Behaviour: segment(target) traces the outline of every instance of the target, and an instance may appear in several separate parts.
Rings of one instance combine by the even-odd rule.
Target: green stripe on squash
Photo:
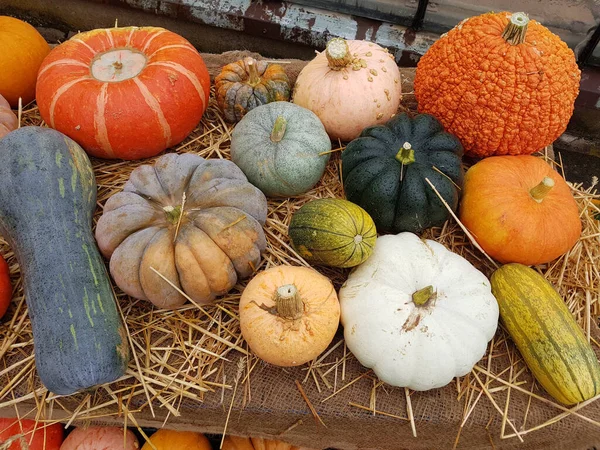
[[[377,237],[376,228],[374,222],[364,209],[348,201],[339,199],[320,199],[306,203],[293,215],[288,232],[294,249],[306,260],[311,263],[344,268],[353,267],[365,261],[371,254]]]
[[[529,267],[519,264],[507,264],[495,271],[491,278],[492,291],[498,301],[501,319],[534,376],[549,394],[558,401],[568,406],[593,398],[600,393],[600,365],[593,350],[565,304],[554,288],[545,278]]]

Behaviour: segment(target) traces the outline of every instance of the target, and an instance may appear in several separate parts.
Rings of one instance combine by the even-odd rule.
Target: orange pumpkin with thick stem
[[[484,250],[493,258],[502,263],[519,263],[527,265],[535,265],[550,262],[570,250],[578,240],[582,229],[578,207],[565,180],[543,159],[527,155],[519,156],[503,156],[487,158],[472,166],[466,173],[460,207],[460,220],[470,231]]]
[[[226,436],[221,450],[311,450],[304,447],[297,447],[282,441],[265,439],[256,437],[248,437]]]
[[[179,35],[158,27],[98,29],[79,34],[52,50],[40,69],[37,85],[37,101],[41,115],[47,124],[75,140],[91,155],[102,158],[139,159],[153,156],[185,139],[199,122],[208,104],[209,92],[209,74],[199,53],[189,42]]]
[[[189,431],[181,431],[165,429],[160,429],[155,432],[143,446],[141,450],[154,450],[150,443],[152,443],[157,450],[173,450],[177,449],[182,450],[212,450],[210,442],[203,434]]]
[[[296,267],[283,265],[270,268],[261,272],[250,281],[242,293],[239,306],[240,324],[242,335],[254,353],[260,358],[272,364],[285,367],[301,365],[315,358],[325,350],[331,342],[338,328],[340,316],[340,307],[335,289],[330,280],[313,269],[305,267]]]
[[[448,131],[458,137],[465,149],[466,154],[479,157],[509,154],[531,154],[550,144],[563,133],[573,112],[574,102],[579,90],[580,74],[573,52],[561,39],[539,23],[530,19],[523,13],[500,12],[485,14],[467,19],[436,41],[419,61],[414,82],[414,90],[420,112],[428,113],[437,117]]]
[[[35,99],[36,81],[40,65],[50,51],[49,45],[37,30],[31,25],[16,18],[5,16],[0,16],[0,93],[10,104],[14,109],[18,107],[19,97],[21,97],[23,106]]]

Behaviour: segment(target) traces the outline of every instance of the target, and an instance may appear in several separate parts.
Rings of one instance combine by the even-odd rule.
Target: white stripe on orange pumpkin
[[[125,46],[128,47],[131,45],[131,40],[133,36],[133,35],[137,30],[138,29],[137,27],[133,27],[131,31],[128,36]]]
[[[160,48],[156,50],[151,54],[147,57],[150,59],[154,57],[158,52],[169,49],[185,49],[190,50],[196,53],[197,53],[197,51],[193,46],[186,44],[174,44],[172,45],[167,45]]]
[[[79,43],[83,45],[92,52],[93,56],[94,55],[98,53],[97,50],[94,49],[86,42],[82,40],[77,38],[78,39],[72,39],[73,42],[75,42]]]
[[[113,37],[110,29],[105,29],[105,31],[108,37],[109,41],[111,47],[114,47],[115,45]]]
[[[142,94],[147,105],[154,111],[163,130],[163,135],[165,139],[166,143],[166,147],[170,147],[171,143],[171,131],[170,126],[165,117],[162,111],[160,104],[147,87],[137,76],[133,80],[140,90]]]
[[[158,36],[166,32],[166,30],[158,30],[160,31],[156,31],[152,32],[154,33],[146,42],[143,48],[142,47],[142,52],[146,52],[150,45],[153,40]]]
[[[57,102],[62,95],[69,89],[76,84],[82,81],[90,79],[86,76],[72,80],[65,84],[60,87],[55,93],[50,103],[49,115],[50,121],[50,126],[55,129],[54,116],[54,112]]]
[[[48,64],[39,72],[38,77],[40,76],[53,66],[60,65],[72,65],[87,68],[89,68],[89,65],[82,62],[78,60],[72,59],[61,59]]]
[[[104,150],[109,157],[114,157],[114,153],[108,137],[108,133],[106,125],[105,113],[105,109],[108,99],[107,91],[108,87],[108,83],[104,83],[102,86],[96,102],[96,110],[94,116],[94,122],[96,134],[96,141],[100,148]]]
[[[147,66],[158,66],[167,67],[172,69],[187,77],[194,86],[199,96],[202,101],[202,107],[204,108],[206,104],[205,94],[202,86],[195,74],[183,66],[179,64],[172,62],[157,61],[151,63]]]

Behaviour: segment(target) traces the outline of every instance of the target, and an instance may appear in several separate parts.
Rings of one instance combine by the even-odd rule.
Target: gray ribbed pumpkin
[[[309,110],[288,102],[273,102],[256,108],[247,113],[233,130],[231,144],[231,158],[242,170],[250,182],[259,188],[268,196],[292,196],[302,194],[316,185],[322,176],[330,156],[331,142],[319,118]]]

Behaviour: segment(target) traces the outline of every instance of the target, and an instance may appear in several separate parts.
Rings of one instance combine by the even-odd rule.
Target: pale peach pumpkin
[[[261,272],[252,279],[243,292],[240,301],[239,309],[241,332],[253,352],[260,358],[269,363],[280,366],[295,366],[303,364],[313,359],[323,352],[331,342],[339,325],[340,308],[336,292],[330,280],[313,269],[304,267],[276,266]]]
[[[15,115],[6,99],[0,94],[0,138],[1,138],[10,132],[18,128],[18,119],[16,115]]]
[[[117,427],[89,427],[87,428],[77,427],[69,434],[62,444],[60,450],[139,450],[139,444],[136,436],[132,431]]]
[[[13,108],[17,108],[19,99],[21,97],[23,106],[35,99],[36,81],[40,65],[50,51],[49,45],[37,30],[31,25],[16,18],[5,16],[0,16],[0,92]]]
[[[368,126],[386,122],[397,112],[401,97],[400,73],[393,56],[385,49],[374,43],[365,41],[334,38],[328,42],[326,50],[320,53],[304,67],[297,79],[294,89],[293,102],[314,112],[320,119],[331,138],[349,141],[359,136],[363,129]]]

